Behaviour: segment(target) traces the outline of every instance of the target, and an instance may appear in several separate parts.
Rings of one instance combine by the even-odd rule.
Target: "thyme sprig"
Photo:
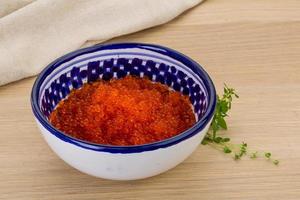
[[[279,164],[278,160],[272,158],[272,154],[270,152],[266,152],[250,151],[248,147],[247,143],[243,142],[240,144],[234,144],[230,142],[230,138],[221,136],[217,133],[221,130],[227,130],[227,124],[224,118],[228,117],[228,113],[231,108],[232,104],[233,98],[239,98],[234,89],[229,87],[224,83],[224,91],[222,96],[217,96],[217,100],[216,109],[210,128],[208,132],[202,142],[203,145],[209,145],[216,149],[221,151],[227,154],[232,155],[233,159],[238,160],[245,156],[251,157],[249,158],[254,159],[259,157],[263,157],[267,160],[272,162],[275,166]]]

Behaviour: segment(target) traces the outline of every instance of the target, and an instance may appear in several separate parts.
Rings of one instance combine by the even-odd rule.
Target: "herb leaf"
[[[265,152],[265,157],[268,158],[272,157],[271,156],[271,153],[267,152],[266,154]]]
[[[227,130],[227,126],[226,122],[223,117],[220,117],[218,120],[219,126],[225,130]]]
[[[232,151],[229,147],[225,146],[223,149],[224,153],[231,153]]]

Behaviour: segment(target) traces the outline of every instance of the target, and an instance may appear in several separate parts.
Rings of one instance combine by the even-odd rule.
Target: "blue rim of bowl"
[[[48,65],[38,76],[34,83],[31,94],[31,104],[33,113],[41,125],[52,134],[58,138],[64,141],[82,148],[97,151],[113,153],[137,153],[146,151],[150,151],[171,146],[183,141],[195,135],[201,131],[206,127],[213,117],[216,105],[216,93],[214,85],[211,79],[205,70],[200,65],[190,58],[179,52],[169,48],[154,44],[138,43],[114,43],[110,44],[101,44],[77,50],[67,54],[57,59]],[[123,49],[125,48],[138,48],[152,51],[171,57],[187,66],[202,79],[203,83],[207,90],[208,94],[208,107],[203,117],[190,128],[187,130],[173,137],[158,142],[141,145],[127,146],[119,146],[98,144],[74,138],[60,131],[51,125],[39,109],[38,103],[39,91],[44,79],[56,68],[62,64],[78,56],[85,54],[103,50]]]

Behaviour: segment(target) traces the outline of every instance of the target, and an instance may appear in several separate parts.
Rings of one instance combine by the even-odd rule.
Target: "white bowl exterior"
[[[209,122],[203,130],[191,137],[174,145],[171,146],[150,151],[146,151],[138,153],[113,153],[90,150],[64,141],[58,138],[42,126],[38,120],[36,120],[39,128],[41,131],[45,139],[53,151],[62,159],[67,163],[80,171],[90,175],[102,178],[116,180],[131,180],[147,178],[164,172],[174,167],[186,159],[195,150],[202,140],[208,130],[210,124]]]

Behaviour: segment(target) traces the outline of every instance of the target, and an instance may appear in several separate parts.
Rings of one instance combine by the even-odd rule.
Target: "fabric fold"
[[[71,1],[65,0],[37,0],[0,19],[0,85],[4,84],[30,76],[36,75],[49,63],[55,59],[65,54],[78,48],[86,42],[90,40],[104,41],[114,37],[134,32],[164,23],[174,18],[184,11],[198,4],[201,0],[116,0],[75,0]]]

